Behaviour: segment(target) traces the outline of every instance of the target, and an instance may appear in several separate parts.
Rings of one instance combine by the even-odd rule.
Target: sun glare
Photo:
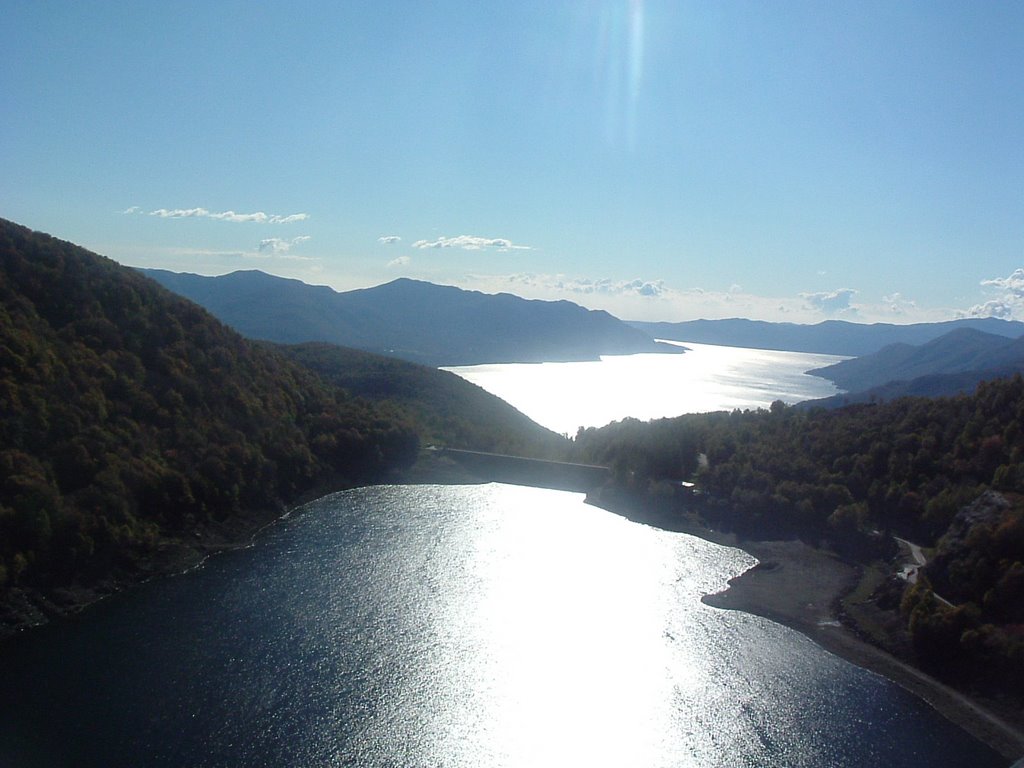
[[[605,104],[605,138],[610,146],[624,145],[630,150],[635,149],[637,137],[637,112],[643,73],[644,47],[644,17],[643,0],[629,0],[625,3],[616,2],[605,5],[601,12],[597,45],[599,69],[602,73]]]

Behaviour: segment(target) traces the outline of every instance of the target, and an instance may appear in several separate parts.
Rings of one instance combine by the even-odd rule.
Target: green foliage
[[[16,585],[48,589],[75,582],[88,583],[129,569],[166,538],[187,537],[207,525],[284,503],[330,478],[339,483],[371,480],[415,460],[419,439],[405,412],[355,397],[273,350],[247,342],[192,303],[171,294],[138,273],[76,246],[0,221],[0,591]]]
[[[581,430],[575,439],[576,460],[613,465],[618,481],[639,488],[660,478],[696,480],[710,508],[738,530],[763,535],[796,533],[814,540],[826,539],[847,555],[871,551],[872,531],[897,534],[935,546],[963,508],[987,489],[998,488],[1015,501],[1002,517],[972,523],[966,536],[952,540],[947,535],[921,583],[908,589],[902,602],[917,657],[938,675],[1011,696],[1024,689],[1024,513],[1020,495],[1024,490],[1024,380],[1018,375],[981,384],[974,395],[942,399],[906,398],[879,405],[858,405],[832,411],[785,408],[775,402],[769,410],[691,415],[645,423],[629,419],[598,430]]]
[[[857,504],[856,524],[860,530],[877,529],[933,541],[944,532],[956,510],[987,488],[998,487],[1012,491],[1024,490],[1018,480],[1024,476],[1024,435],[1018,427],[1024,414],[1024,380],[1018,377],[980,384],[976,395],[945,399],[908,398],[880,405],[861,405],[832,411],[785,408],[776,402],[769,411],[697,414],[645,423],[627,420],[599,429],[582,430],[576,437],[577,460],[613,465],[632,477],[690,479],[695,475],[697,456],[704,453],[708,461],[697,478],[702,489],[721,502],[729,502],[782,528],[794,526],[828,528],[843,519],[848,529],[849,512],[834,517],[839,508]]]
[[[507,403],[452,373],[400,360],[327,344],[309,343],[278,348],[282,353],[320,374],[327,380],[358,396],[375,401],[410,420],[416,426],[422,443],[466,449],[552,459],[565,458],[571,446],[567,439],[539,426]]]

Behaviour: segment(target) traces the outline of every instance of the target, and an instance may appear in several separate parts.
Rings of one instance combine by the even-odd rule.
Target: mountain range
[[[813,403],[829,407],[909,395],[938,396],[971,391],[979,381],[1011,375],[1024,367],[1024,323],[978,318],[906,325],[870,324],[830,321],[812,325],[732,319],[663,323],[623,322],[604,312],[587,310],[573,303],[528,300],[507,294],[492,295],[402,278],[373,288],[344,292],[248,270],[213,278],[153,269],[143,271],[171,290],[193,300],[247,337],[289,344],[331,343],[346,346],[349,360],[357,349],[433,366],[506,362],[529,362],[595,359],[601,355],[680,350],[655,339],[855,356],[850,360],[808,372],[831,380],[846,393]],[[303,353],[307,361],[339,357],[314,347]],[[400,374],[392,370],[373,379],[374,387],[389,388],[388,380]],[[350,388],[355,380],[345,375],[337,383]]]
[[[15,627],[72,609],[115,587],[180,567],[213,549],[239,543],[302,496],[397,476],[417,461],[422,442],[551,457],[567,443],[498,399],[451,373],[390,358],[328,346],[291,348],[248,340],[196,305],[133,270],[75,245],[0,219],[0,638]]]
[[[831,320],[812,325],[769,322],[735,318],[715,320],[697,320],[673,323],[631,322],[632,326],[657,339],[753,348],[849,356],[869,355],[891,344],[921,345],[957,329],[968,328],[1003,337],[1016,338],[1024,334],[1024,323],[993,318],[967,318],[943,322],[900,325],[882,323],[868,324]]]
[[[903,396],[940,396],[972,391],[980,381],[1006,377],[1024,371],[1024,336],[1012,339],[966,327],[961,327],[921,345],[891,344],[874,353],[808,371],[812,374],[832,381],[848,393],[812,403],[829,407],[875,400],[887,400]]]
[[[327,342],[434,366],[466,365],[483,363],[594,360],[603,355],[649,352],[680,352],[678,347],[658,344],[648,335],[603,311],[586,309],[571,302],[528,300],[505,293],[494,295],[403,278],[375,287],[344,292],[253,271],[238,271],[218,278],[156,270],[144,270],[145,274],[176,293],[194,301],[249,338],[285,343]]]

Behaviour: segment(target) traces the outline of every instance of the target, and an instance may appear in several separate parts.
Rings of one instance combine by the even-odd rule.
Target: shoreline
[[[168,537],[130,569],[115,572],[91,584],[71,584],[46,592],[33,588],[11,588],[0,606],[0,654],[5,642],[43,626],[69,618],[106,599],[153,580],[182,574],[202,566],[211,556],[252,546],[260,534],[289,517],[306,504],[330,494],[359,487],[393,484],[417,485],[428,484],[477,484],[484,482],[456,462],[422,453],[411,467],[396,471],[373,482],[355,482],[340,473],[326,476],[290,501],[270,502],[264,507],[240,513],[219,522],[210,522],[192,532],[192,537]]]
[[[72,617],[100,602],[153,580],[181,575],[200,567],[210,558],[218,554],[250,547],[263,532],[285,520],[305,504],[332,493],[360,486],[335,477],[325,479],[289,503],[277,504],[235,515],[219,522],[209,523],[193,532],[193,538],[175,537],[162,540],[153,551],[135,563],[132,569],[114,573],[93,584],[72,584],[57,588],[47,593],[34,588],[16,588],[9,590],[7,598],[0,606],[0,654],[5,642],[41,627]]]
[[[1010,723],[977,700],[950,687],[859,636],[841,621],[836,606],[857,586],[860,577],[858,568],[830,553],[796,540],[777,541],[742,539],[733,533],[716,530],[689,517],[667,516],[652,510],[640,512],[624,499],[588,498],[586,503],[631,520],[743,550],[759,562],[731,580],[725,590],[703,596],[700,601],[711,607],[754,614],[797,631],[829,652],[857,666],[880,675],[913,694],[957,726],[1012,762],[1024,757],[1024,723]],[[15,605],[4,606],[9,618],[20,607],[19,622],[0,626],[0,653],[5,641],[44,625],[72,616],[107,598],[153,579],[182,574],[200,566],[213,555],[251,546],[261,533],[289,517],[307,503],[330,493],[362,486],[327,482],[284,507],[262,510],[195,535],[196,541],[170,540],[135,573],[117,576],[94,586],[62,589],[59,602],[39,593],[25,592],[16,596]],[[428,462],[428,466],[416,466],[383,484],[424,485],[478,484],[487,482],[471,476],[457,466],[441,466]]]
[[[835,555],[797,540],[759,540],[742,538],[733,533],[713,529],[689,516],[637,510],[635,504],[623,498],[606,499],[602,493],[598,499],[588,498],[588,503],[631,520],[746,551],[759,562],[728,582],[727,589],[701,597],[701,602],[714,608],[740,611],[761,617],[797,631],[827,651],[859,667],[878,674],[918,697],[942,716],[1007,759],[1008,765],[1024,757],[1024,723],[1010,722],[978,700],[956,690],[861,637],[841,619],[837,607],[860,583],[860,569]]]
[[[797,541],[769,542],[742,541],[734,545],[758,559],[759,563],[733,579],[724,591],[704,596],[701,602],[720,609],[741,611],[762,617],[799,632],[829,652],[853,664],[882,676],[921,699],[951,722],[1011,761],[1024,757],[1024,735],[1019,726],[1008,722],[969,696],[954,689],[917,668],[859,637],[838,618],[835,608],[836,602],[855,587],[859,579],[855,568],[822,551]]]

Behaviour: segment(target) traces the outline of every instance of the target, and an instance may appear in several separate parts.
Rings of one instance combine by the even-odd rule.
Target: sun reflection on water
[[[361,488],[321,499],[266,534],[256,547],[215,558],[195,572],[149,585],[147,599],[113,600],[79,621],[41,633],[15,657],[0,658],[0,764],[31,745],[41,757],[30,765],[247,766],[314,766],[487,768],[569,766],[864,768],[868,766],[957,764],[982,768],[1004,764],[898,688],[829,655],[801,636],[757,617],[710,608],[698,601],[754,562],[737,550],[632,523],[584,504],[580,495],[534,489],[486,485]]]
[[[446,584],[427,634],[432,637],[424,668],[445,669],[443,678],[404,681],[427,700],[413,708],[434,713],[419,727],[436,735],[431,740],[438,764],[565,765],[686,765],[667,745],[686,725],[687,710],[678,705],[698,694],[703,678],[691,646],[679,636],[679,607],[688,592],[692,611],[704,609],[691,594],[707,587],[680,556],[671,538],[582,504],[566,504],[566,495],[505,486],[488,486],[475,527],[458,531],[460,542],[448,542],[449,551],[463,552],[458,563],[444,564],[460,574],[460,584]]]
[[[805,371],[844,359],[836,356],[685,343],[686,354],[644,354],[603,357],[600,361],[528,364],[500,364],[454,367],[447,369],[497,395],[539,423],[559,433],[574,434],[578,427],[601,426],[630,416],[643,420],[712,411],[766,407],[779,398],[787,403],[835,395],[838,390],[827,380],[807,375]]]

